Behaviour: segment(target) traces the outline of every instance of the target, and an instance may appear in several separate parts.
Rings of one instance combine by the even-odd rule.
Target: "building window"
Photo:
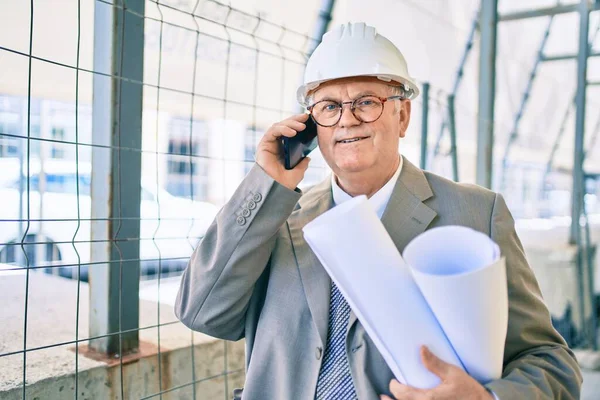
[[[168,173],[170,174],[185,175],[194,174],[196,170],[196,162],[193,160],[190,161],[188,157],[182,156],[176,157],[178,156],[170,156],[170,159],[168,161]]]
[[[244,167],[245,175],[249,172],[252,167],[254,163],[256,150],[258,144],[263,136],[264,132],[254,127],[249,127],[246,132],[245,136]]]
[[[16,145],[16,140],[11,138],[9,138],[3,137],[5,138],[0,138],[0,157],[14,157],[18,156],[18,148]]]
[[[65,159],[64,144],[62,143],[52,142],[51,153],[51,158],[58,159]],[[51,131],[51,139],[57,141],[61,141],[61,142],[65,140],[65,132],[64,128],[53,127]]]
[[[187,197],[196,200],[204,200],[208,198],[208,167],[207,160],[202,156],[208,154],[208,127],[204,121],[193,121],[190,125],[190,120],[182,118],[171,118],[169,125],[169,131],[167,165],[167,179],[166,190],[176,196]]]
[[[12,137],[7,135],[18,135],[19,133],[17,124],[6,122],[0,121],[0,157],[16,157],[18,154],[18,138]]]

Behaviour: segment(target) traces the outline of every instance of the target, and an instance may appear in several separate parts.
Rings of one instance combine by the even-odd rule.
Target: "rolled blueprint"
[[[418,286],[468,373],[482,384],[501,377],[508,320],[508,301],[505,259],[500,257],[500,249],[487,235],[465,227],[455,226],[447,226],[429,230],[414,239],[404,250],[404,259],[410,267]]]
[[[403,258],[365,196],[358,196],[326,212],[304,227],[305,239],[344,296],[397,379],[401,382],[419,388],[432,388],[440,383],[439,378],[425,368],[420,357],[420,346],[425,345],[440,358],[465,370],[482,383],[499,378],[501,373],[508,314],[504,258],[500,258],[498,246],[486,236],[470,229],[456,226],[433,229],[418,236],[407,247]]]
[[[412,277],[409,269],[365,196],[359,196],[345,202],[323,214],[305,226],[303,230],[305,239],[340,290],[397,379],[403,383],[420,388],[432,388],[440,383],[439,378],[424,367],[420,355],[420,346],[425,345],[442,360],[460,367],[461,363]]]

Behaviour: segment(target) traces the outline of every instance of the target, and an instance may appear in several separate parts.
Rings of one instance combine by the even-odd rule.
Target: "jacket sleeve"
[[[526,260],[522,245],[516,233],[513,219],[501,195],[497,194],[492,213],[490,230],[492,239],[499,245],[506,259],[509,306],[508,330],[505,347],[503,375],[501,379],[487,383],[486,388],[494,393],[500,400],[521,398],[534,399],[579,399],[582,380],[582,376],[576,359],[561,336],[552,326],[550,314],[544,302],[536,279]]]
[[[302,193],[289,189],[273,180],[261,167],[255,164],[231,198],[219,212],[200,243],[193,253],[186,269],[183,274],[175,305],[175,313],[182,323],[192,329],[214,337],[229,340],[238,340],[244,337],[245,315],[256,284],[265,269],[275,244],[277,233],[293,210]]]

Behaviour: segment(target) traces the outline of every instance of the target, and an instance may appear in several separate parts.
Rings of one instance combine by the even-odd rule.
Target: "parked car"
[[[82,264],[82,279],[87,279],[87,268],[90,261],[91,167],[89,163],[80,163],[78,172],[74,162],[50,160],[44,163],[45,186],[40,192],[40,162],[30,162],[29,175],[29,195],[27,195],[26,179],[23,196],[23,219],[19,222],[19,202],[20,186],[18,169],[1,167],[1,171],[14,171],[10,180],[5,174],[0,181],[0,256],[0,262],[25,264],[24,249],[29,261],[29,265],[48,266],[47,272],[56,271],[65,276],[76,276],[77,266]],[[218,208],[212,204],[173,196],[166,191],[156,187],[156,183],[143,181],[141,185],[140,222],[140,254],[142,274],[151,274],[155,272],[160,258],[162,271],[182,269],[192,251],[218,212]],[[79,175],[79,197],[77,193],[77,171]]]

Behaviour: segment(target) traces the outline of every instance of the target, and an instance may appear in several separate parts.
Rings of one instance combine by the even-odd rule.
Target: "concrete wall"
[[[194,363],[192,363],[192,348],[188,347],[162,352],[159,365],[159,358],[156,353],[146,355],[123,364],[123,399],[138,399],[153,395],[165,390],[185,385],[184,387],[165,393],[162,397],[164,400],[193,398],[193,385],[186,385],[195,381],[196,399],[219,399],[230,398],[233,388],[242,387],[244,379],[244,341],[233,343],[214,340],[193,347],[194,351]],[[116,361],[111,364],[80,371],[77,378],[79,382],[78,395],[80,399],[121,399],[121,365]],[[26,398],[35,400],[50,399],[73,399],[75,394],[75,375],[71,373],[66,375],[50,377],[27,386]],[[22,387],[0,393],[0,399],[13,400],[22,399]],[[222,374],[226,366],[228,371],[236,371],[226,375]],[[195,380],[192,375],[192,364],[195,364]],[[227,357],[225,357],[225,348],[227,348]]]

